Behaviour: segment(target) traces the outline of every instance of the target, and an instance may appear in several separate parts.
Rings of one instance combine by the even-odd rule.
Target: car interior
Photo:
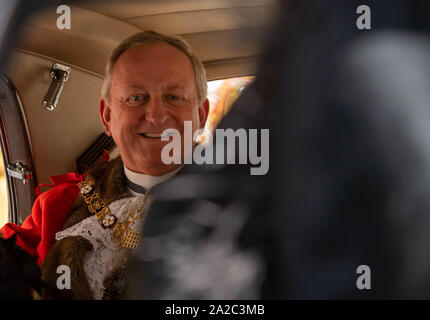
[[[155,309],[155,318],[185,315],[191,304],[173,304],[170,300],[202,300],[194,305],[210,310],[206,300],[226,299],[226,303],[208,302],[223,308],[243,306],[254,315],[259,309],[252,299],[356,300],[381,299],[430,299],[429,223],[430,145],[429,73],[430,40],[429,0],[347,0],[3,0],[0,5],[0,299],[137,299],[162,300],[139,308],[144,312]],[[107,162],[120,154],[112,138],[106,134],[100,115],[101,92],[110,53],[124,40],[140,31],[151,31],[185,38],[206,69],[210,109],[206,127],[215,137],[216,149],[187,144],[189,152],[200,150],[200,159],[216,156],[214,160],[171,165],[150,162],[149,168],[162,169],[151,174],[144,157],[158,160],[158,151],[169,135],[147,122],[148,110],[157,111],[189,96],[167,92],[178,87],[174,70],[184,71],[185,89],[192,87],[190,68],[186,73],[167,45],[142,46],[130,54],[115,89],[128,91],[128,76],[137,70],[139,92],[120,95],[115,139],[121,147],[122,160]],[[162,110],[175,121],[201,116],[194,108]],[[283,304],[270,303],[261,315],[281,314],[287,310]],[[126,167],[127,156],[133,158],[136,170]],[[97,163],[97,167],[86,179],[83,173]],[[193,65],[196,85],[199,81],[198,65]],[[317,310],[298,303],[299,311]],[[197,97],[191,94],[195,102],[204,89],[197,85]],[[109,305],[123,313],[124,307],[115,303]],[[127,280],[131,285],[128,295],[123,295]],[[219,141],[215,133],[229,131]],[[264,169],[262,173],[253,175],[251,169]],[[147,143],[156,143],[157,148],[147,148]]]

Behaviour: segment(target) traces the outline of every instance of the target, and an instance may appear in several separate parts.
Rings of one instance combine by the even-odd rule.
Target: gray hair
[[[186,40],[178,36],[165,35],[152,31],[144,31],[133,35],[123,41],[112,51],[105,69],[105,76],[102,88],[102,98],[109,101],[110,97],[110,91],[112,76],[112,71],[116,62],[123,53],[128,49],[142,44],[147,41],[161,41],[171,45],[183,52],[191,61],[194,71],[197,91],[199,103],[203,102],[207,97],[207,81],[205,68],[202,63],[195,55]]]

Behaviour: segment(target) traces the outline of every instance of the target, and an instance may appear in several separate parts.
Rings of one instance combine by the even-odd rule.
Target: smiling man
[[[164,129],[176,129],[184,139],[184,122],[191,123],[193,132],[204,127],[209,109],[206,75],[203,66],[183,39],[146,30],[125,40],[114,49],[108,61],[99,109],[102,122],[107,134],[112,137],[119,149],[121,156],[110,161],[102,161],[84,175],[70,174],[53,178],[56,186],[39,196],[33,208],[32,215],[20,226],[9,224],[2,229],[7,239],[16,233],[18,239],[16,243],[37,259],[42,268],[42,276],[47,285],[43,293],[43,298],[58,299],[112,299],[120,296],[125,288],[125,264],[130,251],[138,246],[142,224],[146,216],[152,188],[176,175],[181,168],[181,164],[164,164],[161,158],[162,149],[168,142],[161,139]]]
[[[207,89],[205,72],[203,66],[192,53],[188,45],[178,38],[170,38],[151,32],[144,32],[136,35],[122,43],[113,53],[107,68],[107,73],[100,104],[100,114],[107,134],[112,136],[119,149],[125,168],[136,173],[141,173],[153,176],[160,176],[178,168],[178,164],[165,165],[162,161],[161,154],[162,148],[169,142],[161,141],[161,134],[166,129],[176,129],[183,135],[185,121],[192,121],[193,132],[204,127],[209,109],[209,103],[206,97]]]

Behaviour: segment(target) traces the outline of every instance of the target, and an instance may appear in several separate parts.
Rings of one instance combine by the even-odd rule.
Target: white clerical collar
[[[128,180],[137,185],[143,187],[147,192],[153,187],[158,184],[163,182],[171,178],[178,173],[182,166],[161,176],[153,176],[145,174],[139,173],[134,172],[130,170],[124,165],[124,171],[126,176]],[[129,192],[136,196],[142,193],[136,192],[128,186]]]

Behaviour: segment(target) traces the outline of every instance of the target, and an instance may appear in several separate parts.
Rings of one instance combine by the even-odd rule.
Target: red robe
[[[23,248],[24,250],[36,259],[38,264],[41,265],[45,258],[48,252],[55,242],[55,234],[62,229],[64,223],[79,193],[78,183],[84,179],[84,175],[80,175],[76,173],[70,173],[63,175],[50,177],[53,184],[52,188],[38,196],[33,206],[31,215],[27,217],[21,226],[11,223],[5,224],[0,230],[3,235],[3,238],[7,239],[17,234],[16,244]]]

